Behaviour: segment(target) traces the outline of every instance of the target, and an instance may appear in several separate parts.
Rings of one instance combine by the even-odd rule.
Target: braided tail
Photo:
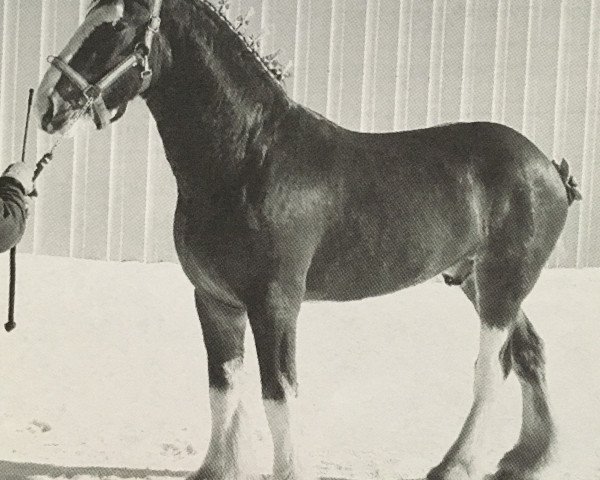
[[[557,170],[566,189],[568,204],[571,205],[574,201],[578,200],[582,200],[582,195],[579,189],[577,184],[572,175],[570,175],[570,168],[568,162],[563,158],[561,163],[559,164],[555,161],[552,162]]]

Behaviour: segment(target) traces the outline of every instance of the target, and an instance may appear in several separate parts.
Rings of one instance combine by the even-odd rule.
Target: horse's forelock
[[[91,11],[97,7],[102,6],[108,5],[109,4],[114,3],[114,0],[88,0],[87,12],[89,15],[90,11]]]

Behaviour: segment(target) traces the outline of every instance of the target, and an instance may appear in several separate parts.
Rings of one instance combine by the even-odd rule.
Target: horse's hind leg
[[[485,424],[498,392],[513,365],[523,387],[524,414],[520,440],[516,447],[501,460],[499,472],[494,476],[498,480],[535,480],[551,452],[554,439],[554,427],[549,411],[544,378],[544,360],[541,342],[521,309],[521,304],[539,275],[543,262],[533,254],[529,258],[526,251],[515,257],[514,249],[506,248],[511,253],[504,256],[498,251],[476,261],[474,274],[461,286],[475,306],[481,319],[480,349],[475,367],[474,394],[473,405],[458,438],[439,466],[432,470],[427,477],[431,480],[473,480],[479,478],[477,451],[486,428]]]
[[[223,479],[232,480],[244,477],[241,455],[241,446],[244,411],[241,398],[240,377],[242,373],[244,352],[244,337],[247,318],[244,310],[222,303],[212,297],[196,290],[196,305],[202,328],[205,346],[207,351],[211,417],[212,423],[210,444],[202,467],[189,480]]]
[[[521,384],[523,408],[521,431],[519,439],[515,447],[503,457],[499,465],[499,470],[495,478],[499,480],[519,478],[535,478],[539,470],[550,460],[554,452],[556,431],[549,404],[545,376],[545,361],[543,347],[543,343],[525,314],[521,312],[510,339],[510,351],[513,368],[517,375]]]
[[[479,479],[477,451],[485,431],[485,422],[499,390],[503,384],[507,374],[506,361],[506,352],[510,330],[507,326],[499,327],[482,321],[480,335],[479,353],[475,364],[474,387],[474,398],[472,406],[457,439],[451,447],[440,464],[429,472],[427,480],[472,480]],[[471,276],[460,286],[477,308],[478,293],[475,277]]]

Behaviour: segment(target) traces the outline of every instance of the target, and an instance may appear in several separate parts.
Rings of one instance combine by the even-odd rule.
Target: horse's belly
[[[315,255],[307,276],[306,300],[348,301],[388,294],[423,282],[443,272],[474,253],[481,244],[482,239],[476,223],[465,214],[464,223],[456,225],[451,235],[446,228],[444,234],[436,229],[411,235],[403,235],[403,229],[399,228],[395,232],[381,232],[368,238],[353,235],[354,232],[340,232],[340,235],[348,234],[348,238],[342,241],[335,241],[328,245],[322,245]]]
[[[451,266],[452,262],[443,263],[435,262],[428,265],[423,265],[419,270],[408,270],[392,268],[381,262],[373,264],[337,265],[318,278],[311,278],[310,271],[307,280],[306,300],[343,301],[349,301],[388,294],[423,282],[435,276]]]

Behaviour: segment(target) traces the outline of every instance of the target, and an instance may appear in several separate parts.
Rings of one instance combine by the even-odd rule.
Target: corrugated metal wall
[[[443,122],[480,119],[503,122],[529,135],[549,157],[569,159],[586,199],[571,210],[567,227],[550,265],[569,266],[600,266],[600,163],[595,160],[600,156],[600,0],[244,0],[232,1],[232,17],[253,7],[255,13],[249,33],[263,31],[263,49],[267,52],[281,48],[283,61],[294,60],[294,76],[287,81],[288,92],[297,100],[349,128],[372,131],[414,128]],[[104,132],[82,131],[59,147],[53,164],[46,169],[38,184],[40,196],[20,251],[100,259],[157,261],[174,259],[171,228],[176,188],[154,126],[142,102],[132,105],[123,119]],[[46,66],[45,57],[60,50],[82,17],[89,0],[0,0],[0,160],[3,166],[19,158],[27,91],[36,85]],[[50,143],[40,132],[30,136],[29,158],[32,162]]]

